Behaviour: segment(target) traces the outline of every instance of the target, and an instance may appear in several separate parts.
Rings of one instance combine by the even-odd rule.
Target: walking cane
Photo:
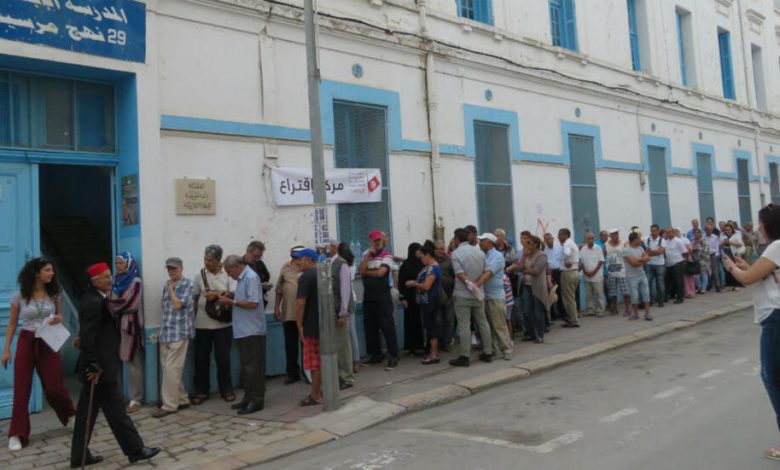
[[[90,436],[90,425],[92,417],[93,405],[95,389],[96,384],[95,381],[90,380],[90,391],[88,407],[87,422],[86,421],[84,440],[82,456],[81,469],[84,470],[86,463],[88,445],[88,441]]]

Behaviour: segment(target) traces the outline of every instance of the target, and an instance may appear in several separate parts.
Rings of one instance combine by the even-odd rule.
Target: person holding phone
[[[61,289],[55,275],[52,263],[44,258],[35,258],[25,264],[17,277],[21,289],[12,296],[10,304],[10,314],[2,360],[3,367],[7,368],[12,359],[11,346],[20,318],[21,330],[18,337],[13,365],[13,395],[12,418],[9,430],[9,451],[19,451],[29,443],[30,423],[28,405],[32,388],[33,372],[37,370],[47,400],[54,410],[63,426],[67,426],[69,418],[75,415],[75,408],[62,381],[62,363],[59,353],[53,350],[41,339],[35,337],[36,330],[47,324],[56,324],[62,321],[60,294]]]
[[[737,281],[745,285],[758,284],[758,288],[753,290],[754,320],[762,329],[760,344],[761,377],[776,415],[776,424],[780,430],[780,274],[777,270],[780,266],[780,205],[770,204],[759,211],[759,230],[769,244],[758,259],[752,266],[739,257],[723,256],[723,265],[727,273]],[[780,445],[764,451],[764,456],[769,459],[780,461]]]

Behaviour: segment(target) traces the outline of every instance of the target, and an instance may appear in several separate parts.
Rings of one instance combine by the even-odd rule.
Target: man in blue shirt
[[[190,405],[189,397],[182,383],[182,376],[188,348],[189,340],[195,336],[194,318],[193,283],[182,275],[183,264],[181,258],[171,257],[165,262],[169,277],[164,288],[162,298],[162,325],[159,331],[160,359],[162,365],[161,408],[153,413],[153,417],[160,418],[164,417]]]
[[[486,254],[487,271],[482,276],[487,278],[483,284],[485,296],[485,312],[490,328],[494,351],[500,351],[504,360],[511,360],[513,344],[510,337],[506,320],[506,301],[503,280],[505,265],[504,256],[495,248],[497,237],[490,233],[484,233],[478,237],[480,247]]]
[[[264,405],[265,381],[266,327],[262,288],[260,278],[244,261],[240,256],[230,255],[223,261],[223,267],[230,277],[237,281],[234,293],[225,292],[219,299],[220,304],[233,305],[233,336],[237,341],[240,358],[241,373],[244,391],[244,396],[240,403],[231,406],[232,409],[238,410],[238,415],[250,414],[263,409]]]

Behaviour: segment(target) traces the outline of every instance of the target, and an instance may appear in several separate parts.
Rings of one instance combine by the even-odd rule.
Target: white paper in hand
[[[36,332],[35,336],[43,340],[54,352],[58,352],[70,336],[70,333],[62,323],[60,323],[53,325],[48,324],[48,319],[47,324],[39,328]]]

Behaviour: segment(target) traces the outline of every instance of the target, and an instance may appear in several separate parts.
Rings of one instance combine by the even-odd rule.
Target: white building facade
[[[525,229],[538,233],[569,227],[580,240],[585,231],[655,223],[687,227],[691,218],[750,221],[763,203],[780,199],[780,12],[769,0],[319,0],[322,129],[327,167],[381,168],[384,182],[383,203],[330,205],[331,232],[340,240],[363,244],[369,230],[377,227],[389,233],[393,251],[403,253],[408,243],[446,234],[471,222],[484,231],[502,227],[514,235]],[[67,247],[58,247],[63,221],[91,229],[108,255],[130,249],[143,267],[147,335],[157,330],[166,257],[180,255],[191,278],[200,270],[204,246],[217,242],[229,253],[242,253],[249,240],[261,239],[268,247],[265,260],[274,277],[292,245],[314,243],[312,207],[275,205],[269,176],[275,167],[308,167],[310,134],[301,0],[104,0],[69,2],[83,9],[66,11],[55,0],[11,1],[0,9],[0,102],[0,178],[5,176],[1,236],[0,320],[5,319],[18,268],[35,252],[67,259]],[[213,215],[182,215],[176,206],[175,181],[187,178],[215,181]],[[91,25],[57,41],[41,42],[52,30],[45,14],[87,15]],[[269,372],[283,373],[281,326],[269,315]],[[151,345],[147,359],[147,400],[155,397],[155,358]],[[0,410],[11,404],[9,383],[0,386]],[[84,48],[89,41],[106,43],[106,48]]]

